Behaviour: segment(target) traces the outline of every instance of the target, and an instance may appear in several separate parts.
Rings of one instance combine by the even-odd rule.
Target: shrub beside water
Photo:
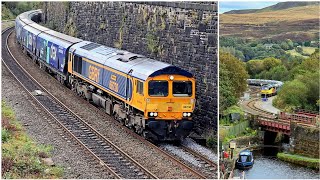
[[[277,156],[279,159],[285,161],[300,165],[308,167],[314,169],[319,169],[320,159],[312,158],[298,155],[294,154],[282,153],[278,153]]]

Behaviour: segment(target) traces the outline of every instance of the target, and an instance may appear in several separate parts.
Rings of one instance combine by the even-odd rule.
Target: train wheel
[[[25,47],[23,47],[23,54],[27,54],[27,51]]]
[[[142,135],[144,139],[148,139],[148,134],[147,136],[148,132],[147,131],[143,131],[142,134]]]

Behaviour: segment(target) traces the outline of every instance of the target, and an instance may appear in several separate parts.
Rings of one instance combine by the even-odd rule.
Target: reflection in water
[[[250,169],[245,171],[245,178],[248,179],[320,179],[320,175],[317,171],[307,168],[288,163],[277,159],[276,154],[278,150],[274,148],[266,148],[263,150],[257,151],[253,151],[254,157],[254,166]],[[242,171],[240,170],[235,170],[235,176],[240,176]]]

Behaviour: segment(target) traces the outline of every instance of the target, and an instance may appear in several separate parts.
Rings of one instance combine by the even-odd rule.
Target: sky
[[[276,4],[281,1],[246,1],[219,1],[219,13],[223,13],[232,10],[250,9],[259,9]]]

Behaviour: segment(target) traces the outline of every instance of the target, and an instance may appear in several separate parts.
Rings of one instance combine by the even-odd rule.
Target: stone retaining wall
[[[290,142],[291,148],[294,154],[297,154],[313,158],[319,158],[319,132],[319,128],[313,127],[307,127],[299,125],[292,123],[291,126],[291,131]]]
[[[122,49],[147,56],[154,59],[172,64],[187,70],[194,74],[197,80],[196,91],[197,104],[194,118],[197,123],[198,131],[208,130],[212,131],[217,129],[217,23],[217,2],[204,2],[200,3],[190,2],[137,2],[133,3],[127,2],[46,2],[43,9],[44,13],[43,19],[48,27],[53,28],[58,31],[87,40]]]

